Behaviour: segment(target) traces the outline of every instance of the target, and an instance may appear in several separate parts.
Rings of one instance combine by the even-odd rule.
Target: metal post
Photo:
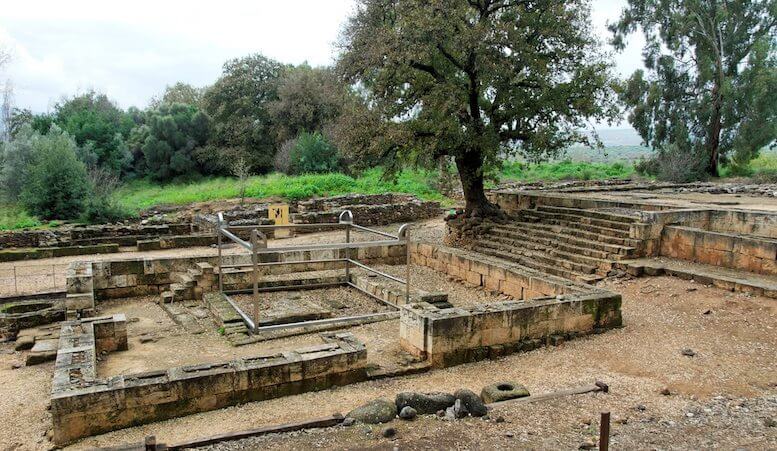
[[[610,430],[610,412],[602,412],[601,415],[600,427],[599,448],[600,451],[608,451],[609,446]]]
[[[223,294],[223,272],[222,268],[223,264],[222,257],[222,224],[223,216],[220,212],[217,219],[217,237],[218,259],[218,274],[219,292]]]
[[[346,282],[349,283],[350,281],[350,247],[346,247],[345,252],[345,256],[346,260],[345,265],[345,274]],[[351,229],[350,224],[346,226],[346,243],[350,244],[350,233]]]
[[[253,270],[253,318],[256,324],[259,320],[259,290],[258,255],[257,251],[258,239],[258,231],[254,228],[251,232],[251,246]]]
[[[400,227],[398,234],[399,238],[403,239],[406,247],[406,266],[405,289],[406,303],[410,303],[410,279],[411,257],[410,251],[409,230],[409,224],[405,224]]]
[[[344,210],[339,216],[338,222],[345,225],[346,235],[346,244],[350,244],[350,239],[351,227],[353,223],[353,216],[350,210]],[[349,245],[345,249],[345,273],[346,283],[350,283],[350,266],[351,250]]]

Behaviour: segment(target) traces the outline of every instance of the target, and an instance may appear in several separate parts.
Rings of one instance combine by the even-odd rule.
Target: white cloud
[[[341,26],[353,8],[354,0],[298,0],[294,2],[223,0],[217,1],[189,1],[139,0],[118,8],[116,2],[86,0],[10,2],[4,6],[0,24],[0,42],[11,42],[15,48],[15,57],[8,71],[15,85],[17,105],[44,112],[63,96],[92,88],[105,92],[122,106],[145,106],[150,97],[162,91],[165,85],[181,81],[200,86],[212,83],[220,74],[222,64],[228,59],[257,52],[284,62],[297,64],[306,61],[313,65],[329,64],[334,58],[334,44]],[[593,0],[594,27],[606,39],[605,22],[616,20],[625,0]],[[634,39],[626,52],[615,55],[619,71],[624,76],[640,66],[640,39]]]

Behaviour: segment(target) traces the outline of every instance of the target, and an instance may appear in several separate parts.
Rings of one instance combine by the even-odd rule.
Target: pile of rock
[[[520,384],[513,382],[500,382],[483,387],[480,396],[468,389],[459,389],[453,394],[441,392],[426,393],[410,392],[404,392],[397,394],[394,400],[383,398],[375,399],[353,410],[347,414],[344,424],[349,425],[359,422],[367,424],[376,424],[392,422],[396,417],[410,421],[420,415],[435,415],[444,420],[458,420],[469,416],[476,417],[485,417],[489,412],[486,404],[529,396],[528,390]]]

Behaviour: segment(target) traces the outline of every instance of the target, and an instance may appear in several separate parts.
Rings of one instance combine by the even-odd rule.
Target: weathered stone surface
[[[429,414],[436,413],[437,411],[446,409],[454,404],[455,398],[452,394],[439,392],[435,393],[402,392],[397,395],[395,401],[397,411],[401,411],[406,407],[412,407],[419,414]]]
[[[479,396],[469,389],[459,389],[454,394],[456,400],[460,400],[463,405],[472,416],[479,417],[483,416],[487,414],[487,409],[484,403]]]
[[[488,385],[483,388],[481,392],[481,398],[484,403],[490,403],[519,398],[526,397],[530,395],[529,391],[522,385],[511,381],[506,381]]]
[[[355,419],[366,424],[373,424],[386,423],[391,421],[397,416],[396,404],[386,399],[380,398],[371,401],[353,410],[347,414],[347,417]]]
[[[417,415],[417,411],[413,408],[409,406],[404,406],[406,407],[402,408],[399,414],[399,417],[406,420],[410,420],[414,419]]]

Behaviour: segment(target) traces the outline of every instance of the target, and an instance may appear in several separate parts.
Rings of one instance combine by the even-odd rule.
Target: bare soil
[[[777,449],[777,428],[768,426],[777,413],[777,301],[728,292],[677,279],[662,277],[608,282],[608,287],[623,294],[624,328],[572,341],[556,347],[401,378],[361,383],[329,390],[228,408],[114,432],[83,440],[72,447],[77,449],[142,441],[146,435],[155,435],[163,443],[329,415],[334,411],[346,412],[368,400],[405,391],[452,391],[463,386],[479,392],[482,386],[504,379],[524,383],[533,394],[593,383],[597,379],[610,383],[611,393],[574,396],[541,404],[503,406],[491,413],[492,420],[501,415],[505,423],[472,419],[450,423],[427,417],[411,423],[395,421],[399,437],[393,441],[380,437],[380,428],[360,426],[272,436],[245,443],[244,447],[303,449],[318,447],[326,449],[361,448],[391,449],[488,448],[576,448],[596,433],[598,413],[603,409],[613,412],[613,447],[627,449],[664,448],[669,449],[732,448]],[[52,369],[50,364],[13,370],[10,365],[24,361],[24,353],[13,352],[8,344],[0,345],[0,411],[0,449],[45,449],[51,445],[43,436],[51,422],[46,408]],[[368,350],[383,347],[396,350],[396,323],[386,322],[350,329],[367,343]],[[148,347],[148,358],[167,352],[163,367],[186,359],[191,347],[161,346],[170,337],[164,337],[159,348]],[[215,338],[209,349],[199,351],[224,361],[229,346]],[[172,329],[167,324],[130,323],[130,334],[136,336],[144,327]],[[305,337],[296,337],[260,345],[285,347]],[[681,354],[687,347],[697,353],[693,358]],[[107,368],[120,352],[101,363]],[[143,349],[131,340],[131,348]],[[670,396],[660,394],[668,388]]]

